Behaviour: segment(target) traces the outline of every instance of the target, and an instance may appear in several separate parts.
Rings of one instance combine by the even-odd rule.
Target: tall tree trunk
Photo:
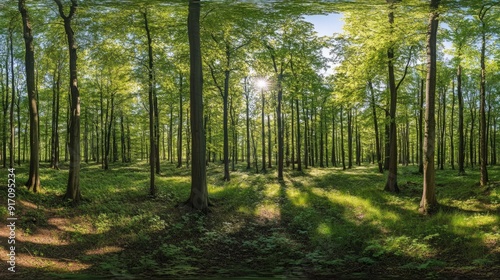
[[[250,113],[249,109],[250,103],[250,99],[249,101],[250,95],[247,86],[247,77],[245,77],[244,90],[245,97],[246,103],[246,152],[247,168],[245,169],[249,170],[251,169],[250,146]]]
[[[291,128],[291,156],[292,170],[296,169],[295,168],[295,131],[294,114],[295,116],[294,109],[294,99],[292,98],[290,99],[291,117],[291,124],[290,122]]]
[[[35,82],[35,63],[33,41],[33,36],[31,26],[30,18],[25,4],[25,0],[19,0],[18,4],[20,12],[22,16],[23,26],[23,31],[25,43],[25,64],[27,88],[29,101],[30,127],[30,166],[28,178],[26,185],[28,189],[32,189],[34,192],[38,192],[40,188],[39,159],[38,123],[38,113]]]
[[[324,161],[324,118],[325,118],[324,113],[323,106],[324,108],[324,101],[321,109],[320,118],[320,130],[319,157],[319,164],[321,168],[325,168]]]
[[[170,105],[169,122],[169,126],[168,131],[169,129],[168,136],[168,160],[171,162],[169,163],[173,163],[173,106],[171,103]]]
[[[236,125],[235,114],[236,116],[235,110],[233,106],[233,98],[231,98],[230,105],[230,116],[231,122],[232,142],[232,154],[231,159],[232,157],[231,164],[231,171],[236,171],[235,166],[236,161],[237,161],[236,157],[237,149],[237,141],[236,136],[237,138],[236,131]],[[228,172],[228,176],[226,181],[229,181],[230,177]]]
[[[266,172],[266,157],[265,152],[266,154],[265,145],[265,104],[264,89],[261,89],[261,101],[262,105],[261,110],[262,110],[261,117],[261,139],[262,151],[261,149],[262,157],[262,172]]]
[[[372,110],[374,125],[376,148],[376,154],[379,173],[383,173],[382,159],[381,158],[380,143],[378,125],[378,123],[376,111],[375,96],[372,82],[368,80],[368,84],[371,95]]]
[[[192,179],[191,192],[190,196],[187,202],[193,208],[204,211],[208,211],[208,192],[206,178],[205,150],[205,134],[203,128],[203,104],[202,87],[203,83],[201,50],[200,35],[200,1],[193,0],[189,0],[188,28],[188,32],[190,51],[190,102],[192,142],[192,156],[191,175]]]
[[[302,99],[302,113],[304,116],[304,167],[306,170],[309,164],[309,154],[310,150],[309,141],[309,121],[308,123],[309,117],[308,110],[306,110],[305,105],[304,99]]]
[[[454,138],[454,122],[455,102],[455,83],[453,79],[452,84],[452,101],[451,110],[450,129],[450,156],[451,166],[452,170],[455,170],[455,157]]]
[[[120,135],[121,149],[121,153],[122,163],[126,163],[127,162],[127,158],[126,139],[125,132],[124,121],[123,112],[120,112]]]
[[[439,0],[431,0],[429,21],[427,33],[427,72],[426,95],[425,130],[424,149],[424,168],[423,191],[422,198],[420,203],[419,212],[423,214],[433,214],[436,210],[438,205],[435,189],[434,145],[435,145],[435,103],[436,77],[436,63],[438,18],[439,14],[438,10]]]
[[[182,94],[183,82],[183,77],[181,73],[179,76],[179,86],[180,90],[179,95],[179,122],[178,126],[177,145],[177,168],[180,168],[182,165],[182,140],[183,120],[183,98]]]
[[[268,168],[272,168],[272,151],[271,138],[272,140],[271,133],[271,127],[270,120],[270,116],[268,113],[267,118],[267,126],[268,150]]]
[[[88,110],[86,106],[84,115],[85,115],[84,134],[84,159],[85,163],[88,163],[89,159],[89,143],[88,136],[89,131],[88,124],[89,120]]]
[[[336,121],[336,113],[333,107],[332,110],[332,159],[331,159],[333,167],[337,167],[337,162],[336,145],[336,125],[335,127]]]
[[[340,123],[341,125],[340,130],[341,136],[340,134],[341,141],[340,145],[341,153],[341,157],[343,170],[347,169],[346,168],[345,162],[345,158],[344,139],[344,134],[343,115],[343,108],[341,105],[340,112]]]
[[[10,130],[9,153],[9,167],[13,169],[15,162],[15,136],[14,113],[14,108],[16,91],[15,91],[14,68],[14,64],[13,41],[13,31],[14,30],[10,29],[9,37],[10,45],[10,54],[11,80],[10,78],[11,84],[11,90],[12,92],[11,97],[9,117]]]
[[[225,76],[224,84],[223,99],[223,152],[224,170],[224,174],[223,181],[230,181],[229,162],[229,143],[228,120],[228,108],[229,88],[230,70],[229,72],[230,58],[230,53],[226,44],[227,68],[224,72]]]
[[[5,77],[6,81],[4,86],[3,82],[2,83],[2,89],[5,93],[5,99],[2,100],[3,105],[2,132],[2,164],[3,168],[5,168],[7,164],[7,134],[8,136],[7,127],[7,114],[9,107],[9,69],[8,64],[9,66],[8,60],[9,62],[8,52],[7,52],[5,64],[5,69],[6,73]],[[0,81],[3,81],[1,78]]]
[[[114,119],[114,106],[115,108],[114,101],[114,93],[111,94],[110,105],[110,110],[109,121],[108,118],[108,107],[106,110],[106,118],[107,126],[105,140],[105,146],[104,165],[104,169],[107,170],[109,169],[109,164],[111,137],[112,130]]]
[[[282,85],[283,73],[283,69],[281,69],[281,72],[278,77],[278,94],[277,101],[278,101],[276,113],[277,115],[276,122],[277,120],[277,126],[278,132],[277,130],[278,146],[278,180],[283,180],[284,157],[284,132],[283,121],[282,106],[283,92]]]
[[[160,120],[159,111],[158,100],[156,92],[155,86],[153,86],[153,92],[154,108],[155,114],[154,112],[155,120],[154,124],[155,140],[155,170],[156,174],[160,175],[161,173],[160,156]],[[154,79],[153,81],[153,85],[155,83]]]
[[[488,156],[487,147],[488,143],[487,142],[486,127],[487,129],[486,120],[486,68],[485,63],[486,41],[486,23],[484,19],[485,15],[492,6],[487,5],[483,5],[481,9],[479,14],[479,18],[481,22],[481,56],[480,61],[481,65],[480,86],[480,118],[479,139],[480,143],[479,145],[480,167],[480,184],[482,187],[486,186],[488,182],[487,161],[487,154]]]
[[[348,140],[348,168],[351,169],[352,167],[353,150],[352,143],[353,142],[352,129],[353,124],[352,119],[352,108],[350,108],[347,113],[347,124],[348,136],[347,134]]]
[[[446,137],[446,94],[447,90],[445,87],[442,91],[442,112],[441,139],[441,161],[440,170],[443,170],[445,161],[446,140],[445,135]]]
[[[299,106],[299,100],[297,99],[295,99],[296,120],[297,130],[297,138],[296,142],[297,152],[297,171],[302,172],[302,168],[301,149],[301,141],[300,122],[300,118],[299,111],[300,113]]]
[[[423,174],[423,119],[424,113],[423,109],[424,103],[424,79],[421,79],[420,84],[421,84],[419,98],[420,98],[418,127],[418,135],[420,146],[416,148],[420,149],[419,150],[419,160],[418,158],[419,164],[419,173]]]
[[[77,9],[77,0],[71,0],[71,5],[68,17],[64,14],[64,10],[60,0],[54,0],[58,6],[59,13],[64,22],[64,26],[68,44],[69,54],[70,86],[71,97],[70,108],[69,141],[68,147],[70,159],[68,184],[64,198],[72,200],[74,205],[79,204],[81,200],[80,185],[80,113],[80,101],[79,90],[77,84],[77,45],[74,36],[74,32],[71,27],[71,21]]]
[[[394,51],[391,46],[387,51],[389,80],[390,100],[389,119],[390,117],[389,132],[389,169],[387,181],[385,188],[386,191],[395,192],[399,192],[397,181],[397,140],[396,117],[397,95],[397,90],[394,73]],[[389,14],[389,24],[391,25],[391,29],[394,22],[394,13],[391,11]],[[391,6],[392,9],[392,3]]]
[[[127,154],[128,154],[127,158],[127,162],[131,162],[131,140],[130,127],[129,122],[127,117],[126,119],[126,123],[127,135],[126,139],[127,143]]]
[[[149,145],[150,149],[149,153],[150,175],[150,181],[149,196],[156,197],[157,189],[155,185],[156,152],[155,150],[156,146],[155,131],[155,123],[156,115],[155,117],[154,94],[154,79],[152,41],[149,27],[148,23],[147,10],[143,12],[146,35],[147,35],[148,57],[148,89],[149,111]]]

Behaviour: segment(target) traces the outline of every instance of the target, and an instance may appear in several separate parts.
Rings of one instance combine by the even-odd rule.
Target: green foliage
[[[242,275],[300,277],[306,275],[324,276],[341,274],[358,275],[368,268],[377,275],[387,271],[400,276],[410,272],[427,274],[431,277],[441,277],[445,271],[480,271],[497,269],[499,239],[498,216],[495,211],[498,190],[495,184],[488,193],[473,188],[476,171],[468,169],[468,176],[459,178],[453,170],[438,171],[440,188],[438,193],[442,208],[435,216],[421,218],[416,211],[420,194],[420,177],[414,173],[416,167],[400,168],[400,175],[403,181],[416,183],[401,184],[402,194],[396,195],[382,192],[384,177],[378,174],[374,166],[364,166],[344,171],[337,168],[311,168],[301,175],[287,176],[282,184],[274,183],[273,174],[252,175],[241,171],[234,172],[232,182],[224,183],[217,179],[220,166],[212,165],[209,169],[209,190],[211,198],[216,205],[208,215],[186,212],[175,206],[188,188],[186,171],[168,167],[171,176],[158,178],[160,198],[152,200],[147,197],[147,172],[139,170],[147,165],[143,163],[130,166],[116,167],[107,173],[94,165],[86,165],[81,179],[88,191],[83,204],[75,209],[61,205],[55,197],[60,191],[65,173],[41,168],[51,176],[45,178],[44,194],[23,193],[23,200],[36,201],[41,205],[39,209],[25,209],[19,228],[25,238],[35,238],[45,227],[51,227],[55,238],[59,238],[75,249],[73,257],[81,262],[91,265],[96,274],[126,278],[139,277],[233,276]],[[35,243],[29,249],[32,254],[49,258],[69,249]],[[490,174],[495,181],[498,176],[498,168]],[[54,217],[60,218],[58,227],[53,228]],[[19,171],[19,181],[24,179],[23,166]],[[27,217],[36,217],[41,223],[34,223]],[[97,178],[102,184],[98,186],[92,183]]]

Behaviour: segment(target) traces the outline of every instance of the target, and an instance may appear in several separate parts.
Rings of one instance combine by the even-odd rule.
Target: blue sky
[[[330,36],[334,33],[341,33],[344,23],[342,20],[342,14],[336,14],[332,13],[333,14],[323,15],[304,16],[305,20],[310,22],[314,24],[316,30],[319,36]]]
[[[342,14],[338,14],[332,13],[333,14],[323,15],[304,16],[305,20],[314,24],[315,29],[319,36],[330,36],[334,33],[341,33],[343,28],[344,23],[342,19]],[[329,61],[329,69],[322,73],[328,75],[333,74],[333,69],[334,65]],[[323,50],[323,56],[330,58],[331,56],[329,53],[331,49],[325,48]]]

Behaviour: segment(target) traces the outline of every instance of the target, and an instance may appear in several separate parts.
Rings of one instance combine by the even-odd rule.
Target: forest
[[[0,231],[1,279],[365,279],[369,278],[494,279],[500,275],[500,172],[499,157],[500,85],[500,2],[493,0],[312,0],[308,1],[220,0],[0,0]]]

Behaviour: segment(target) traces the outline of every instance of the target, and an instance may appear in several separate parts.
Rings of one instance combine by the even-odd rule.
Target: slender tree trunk
[[[26,78],[29,104],[30,126],[30,166],[28,178],[26,185],[28,189],[32,189],[34,192],[38,192],[40,188],[39,159],[38,121],[38,113],[35,82],[35,63],[33,42],[33,38],[30,19],[25,3],[25,0],[19,0],[18,4],[20,12],[22,16],[23,26],[23,32],[25,43],[25,62]]]
[[[8,52],[7,52],[5,64],[5,69],[6,73],[5,78],[6,80],[5,85],[5,87],[2,81],[2,89],[5,93],[5,99],[2,100],[3,104],[2,133],[2,165],[4,169],[7,165],[7,134],[8,136],[7,127],[7,114],[9,107],[9,69],[8,64],[9,66],[8,60],[9,62]],[[1,80],[3,81],[3,79],[0,79]]]
[[[389,116],[390,120],[389,129],[389,170],[388,175],[387,182],[385,186],[385,190],[391,192],[399,192],[399,188],[397,182],[397,138],[396,119],[397,93],[397,89],[395,81],[394,70],[394,51],[392,47],[390,47],[387,52],[388,62],[389,83],[390,97],[390,103]],[[394,24],[394,15],[392,11],[389,14],[389,22],[391,26]]]
[[[187,203],[190,207],[203,211],[208,211],[208,192],[206,179],[205,148],[205,135],[203,127],[203,104],[202,87],[203,83],[201,50],[200,35],[200,1],[193,0],[189,0],[188,28],[188,32],[190,51],[190,102],[192,142],[192,155],[191,176],[192,178],[191,193]]]
[[[169,122],[169,126],[168,131],[169,129],[168,136],[168,160],[171,162],[169,163],[173,163],[173,106],[171,103],[170,105]]]
[[[111,94],[110,105],[110,110],[109,121],[108,118],[108,114],[107,116],[108,108],[106,111],[106,116],[107,126],[105,140],[105,146],[104,165],[104,169],[107,170],[109,169],[109,163],[111,140],[111,135],[114,119],[114,106],[115,108],[114,101],[114,93]]]
[[[487,129],[486,120],[486,68],[485,63],[486,41],[486,23],[484,20],[485,15],[492,6],[483,5],[479,14],[479,18],[481,22],[481,56],[480,61],[481,65],[480,86],[480,118],[479,139],[480,143],[479,145],[480,167],[480,184],[482,187],[486,186],[489,180],[488,178],[487,165],[487,154],[488,156],[487,147],[488,143],[487,142],[486,127]]]
[[[127,162],[127,158],[126,139],[125,132],[124,121],[123,112],[120,112],[120,135],[121,149],[121,153],[122,163],[126,163]]]
[[[158,100],[155,87],[154,85],[155,81],[153,79],[153,88],[154,110],[154,114],[155,118],[154,120],[155,150],[154,148],[155,154],[155,170],[156,174],[160,175],[161,173],[160,156],[160,120],[159,111]]]
[[[229,162],[229,148],[228,115],[228,109],[229,89],[229,85],[230,73],[229,69],[230,61],[230,53],[226,44],[226,51],[227,65],[225,66],[228,68],[224,71],[225,77],[224,83],[223,100],[223,134],[224,132],[223,139],[223,150],[224,172],[224,176],[223,181],[230,181]]]
[[[183,99],[182,95],[183,79],[182,75],[179,76],[180,83],[179,104],[179,122],[178,126],[177,145],[177,168],[180,168],[182,165],[182,140],[183,120]]]
[[[276,122],[277,120],[277,126],[278,132],[277,130],[278,146],[278,180],[283,180],[284,157],[284,134],[283,119],[282,108],[283,92],[282,85],[283,73],[283,69],[281,69],[281,72],[278,77],[278,94],[277,101],[278,101],[276,113],[277,115]]]
[[[299,111],[300,113],[299,106],[299,100],[297,99],[295,99],[296,120],[297,130],[297,140],[296,144],[297,150],[297,171],[302,172],[302,168],[301,149],[301,141],[300,122],[300,118]]]
[[[309,117],[308,110],[306,110],[305,105],[304,98],[302,101],[302,107],[304,118],[304,168],[307,169],[310,162],[309,161],[310,146],[309,143],[309,124],[308,119]]]
[[[265,90],[261,89],[261,99],[262,105],[261,124],[261,134],[262,154],[262,172],[266,172],[266,168],[265,141],[265,102],[264,91]]]
[[[333,167],[337,167],[337,163],[336,144],[336,122],[335,123],[336,117],[336,113],[333,107],[332,110],[332,159],[331,159]]]
[[[85,115],[84,134],[84,159],[85,163],[88,163],[89,159],[89,144],[88,135],[89,131],[88,126],[89,118],[88,113],[88,109],[86,106],[84,115]]]
[[[74,32],[71,26],[71,21],[77,9],[77,0],[71,0],[71,5],[68,17],[64,14],[64,10],[60,0],[54,0],[58,6],[60,16],[64,21],[64,25],[67,38],[69,53],[70,86],[71,98],[70,106],[69,141],[68,149],[70,156],[69,175],[67,189],[64,198],[72,200],[74,205],[79,204],[81,200],[80,185],[80,113],[80,101],[79,90],[77,84],[77,45],[74,36]]]
[[[154,79],[152,41],[149,27],[148,22],[147,11],[144,11],[143,14],[145,29],[147,37],[148,55],[148,89],[149,111],[149,145],[150,149],[149,153],[150,175],[150,181],[149,196],[155,197],[157,193],[157,188],[155,185],[156,150],[155,152],[156,145],[155,130],[155,123],[156,115],[155,117],[154,94]]]
[[[9,38],[10,44],[10,60],[11,60],[10,64],[11,70],[10,69],[11,75],[11,89],[12,93],[11,95],[10,110],[9,114],[10,118],[9,117],[10,130],[9,153],[9,167],[13,169],[15,162],[15,133],[14,116],[14,112],[15,96],[16,94],[15,89],[14,68],[14,64],[13,41],[13,30],[11,29],[9,34],[10,40]]]
[[[378,123],[376,111],[375,96],[372,82],[370,81],[369,80],[368,84],[371,95],[372,110],[374,125],[375,136],[376,148],[376,154],[379,173],[383,173],[382,159],[381,158],[380,143],[378,125]]]
[[[344,171],[346,168],[345,161],[345,157],[344,140],[344,136],[343,117],[343,108],[341,105],[340,112],[340,125],[341,123],[340,131],[341,135],[340,136],[341,140],[340,147],[341,151],[342,165]]]
[[[452,86],[452,100],[451,111],[450,130],[450,156],[451,166],[452,170],[455,170],[455,155],[454,136],[454,122],[455,102],[455,83],[453,79]]]
[[[441,135],[441,162],[440,169],[443,170],[444,168],[444,164],[446,160],[445,156],[446,144],[446,96],[447,88],[444,88],[442,92],[442,123],[441,128],[442,126]]]
[[[323,105],[321,109],[320,120],[320,135],[319,154],[319,164],[321,168],[324,168],[325,167],[324,162],[324,118],[325,118],[324,114]]]
[[[127,143],[127,154],[128,154],[127,158],[127,162],[131,162],[131,140],[130,127],[129,122],[127,117],[126,119],[127,135],[126,139]]]
[[[294,98],[290,99],[291,117],[291,124],[290,122],[291,128],[291,156],[292,170],[296,169],[295,168],[295,131],[294,126],[295,128],[294,117]]]
[[[439,15],[438,10],[439,0],[431,0],[429,21],[427,35],[427,72],[426,95],[425,128],[424,149],[424,170],[423,191],[422,198],[420,203],[419,212],[423,214],[431,214],[435,212],[438,206],[435,189],[434,147],[435,143],[435,101],[436,79],[436,65],[438,17]]]
[[[272,152],[271,137],[271,127],[270,120],[270,116],[268,113],[267,118],[267,126],[268,150],[268,168],[272,168]]]
[[[353,125],[352,120],[352,111],[353,109],[352,108],[348,110],[347,115],[347,124],[348,136],[347,134],[348,140],[348,169],[351,169],[352,167],[353,149],[352,145],[353,143],[352,128]]]
[[[420,99],[419,112],[418,131],[418,135],[420,146],[419,148],[418,146],[419,152],[419,160],[418,158],[419,164],[419,173],[423,174],[423,119],[424,113],[423,109],[424,103],[424,79],[421,79],[420,84],[421,84],[419,97]]]
[[[249,170],[251,169],[251,165],[250,150],[251,149],[250,144],[250,113],[249,109],[250,103],[249,97],[250,99],[250,95],[247,88],[247,77],[245,77],[245,86],[244,90],[246,103],[246,152],[247,168],[245,169]]]

